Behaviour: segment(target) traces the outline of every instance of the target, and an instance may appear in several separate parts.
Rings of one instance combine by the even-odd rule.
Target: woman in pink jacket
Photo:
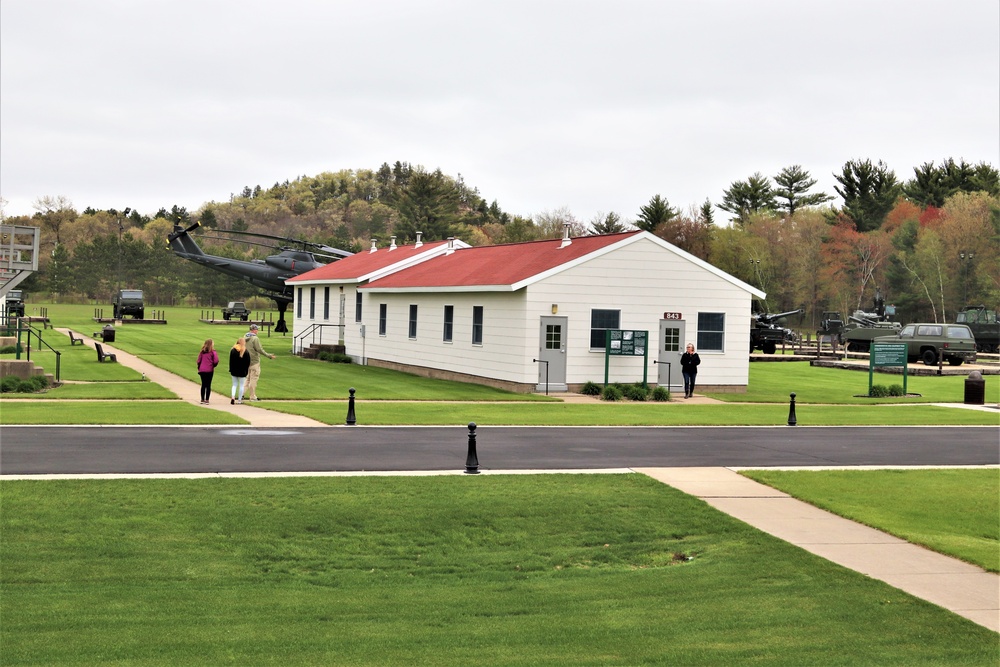
[[[201,379],[201,404],[208,405],[211,393],[211,388],[214,372],[214,368],[219,364],[219,357],[217,353],[214,349],[214,343],[213,339],[207,339],[204,343],[198,356],[197,365],[198,372]]]

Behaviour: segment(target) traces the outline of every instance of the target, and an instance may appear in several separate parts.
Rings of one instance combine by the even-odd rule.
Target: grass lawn
[[[44,425],[48,424],[69,425],[242,425],[250,423],[241,417],[222,411],[204,409],[199,406],[178,400],[136,401],[106,401],[100,400],[11,402],[0,400],[0,425]]]
[[[991,572],[1000,572],[1000,473],[995,469],[973,470],[886,470],[874,471],[852,470],[808,471],[747,470],[742,474],[811,504],[939,552],[965,560]]]
[[[72,481],[4,482],[0,549],[4,665],[591,665],[995,665],[998,635],[965,619],[754,530],[699,501],[642,475],[613,475]]]
[[[907,392],[920,396],[876,398],[867,398],[869,376],[867,366],[863,371],[810,366],[808,361],[795,362],[754,362],[749,365],[750,378],[746,394],[707,394],[714,398],[728,402],[766,403],[775,401],[788,403],[790,393],[796,393],[796,404],[818,403],[858,405],[940,403],[962,403],[964,399],[964,383],[967,376],[907,376]],[[987,376],[986,403],[1000,403],[1000,376]],[[902,385],[903,376],[884,373],[875,373],[873,383],[888,386],[896,384]]]

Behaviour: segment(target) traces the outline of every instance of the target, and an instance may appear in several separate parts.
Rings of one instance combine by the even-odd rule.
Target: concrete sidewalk
[[[170,390],[183,400],[202,408],[231,413],[248,421],[252,427],[263,428],[325,427],[329,425],[305,417],[267,410],[248,403],[240,405],[230,405],[231,378],[226,370],[228,361],[225,357],[229,350],[220,351],[220,364],[214,378],[211,402],[208,406],[200,404],[200,381],[190,380],[159,368],[131,354],[109,344],[101,342],[104,351],[116,354],[117,362],[144,374],[146,379]],[[94,348],[95,343],[93,339],[74,330],[74,335],[84,338],[84,345]],[[192,376],[198,377],[194,367],[197,355],[197,350],[192,356]],[[69,329],[55,328],[59,332],[68,335]]]
[[[833,562],[885,582],[894,587],[940,606],[1000,633],[1000,575],[989,573],[975,566],[912,544],[898,538],[827,512],[742,476],[729,468],[638,468],[634,470],[702,499],[710,505],[752,526]]]

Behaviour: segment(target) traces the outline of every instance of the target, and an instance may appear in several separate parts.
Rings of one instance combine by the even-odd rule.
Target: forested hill
[[[505,211],[461,179],[401,162],[371,170],[345,170],[301,177],[265,188],[249,185],[223,202],[209,202],[193,213],[177,205],[148,217],[132,210],[76,210],[63,197],[42,197],[36,201],[36,215],[7,218],[9,224],[29,224],[41,227],[41,270],[23,286],[27,291],[59,298],[107,303],[118,284],[145,290],[151,304],[166,305],[183,302],[204,305],[251,297],[246,284],[177,258],[164,247],[174,222],[187,226],[199,220],[198,241],[212,254],[241,258],[262,258],[274,249],[223,239],[225,231],[236,230],[310,241],[353,251],[365,249],[373,237],[386,246],[392,234],[400,244],[412,241],[419,230],[426,241],[454,236],[476,246],[557,237],[568,223],[574,236],[642,228],[767,292],[771,311],[807,310],[801,321],[786,324],[811,328],[824,309],[847,313],[870,306],[877,287],[904,319],[944,321],[967,303],[1000,304],[1000,175],[993,166],[949,159],[913,168],[914,178],[902,182],[881,162],[849,161],[835,177],[841,206],[834,205],[831,193],[815,191],[816,180],[798,164],[770,177],[758,173],[730,185],[715,203],[709,200],[683,213],[658,192],[633,212],[610,212],[582,224],[565,208],[526,217]],[[720,211],[728,215],[727,224],[715,223]]]

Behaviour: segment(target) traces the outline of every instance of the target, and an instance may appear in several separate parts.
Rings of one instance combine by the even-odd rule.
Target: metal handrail
[[[26,349],[26,360],[31,362],[31,339],[32,333],[37,339],[39,344],[45,346],[55,354],[56,359],[55,380],[56,384],[61,383],[61,351],[54,348],[42,339],[41,331],[34,329],[29,323],[26,327],[22,326],[22,320],[18,317],[18,325],[16,329],[17,337],[15,359],[20,360],[21,356],[22,342],[21,333],[27,333],[28,337]]]
[[[334,328],[338,329],[336,340],[338,344],[341,339],[341,334],[340,329],[344,326],[339,324],[331,324],[313,323],[300,334],[295,335],[293,339],[292,354],[301,354],[305,347],[305,341],[306,337],[311,337],[308,345],[323,344],[323,330],[327,328]],[[319,341],[317,342],[316,337],[317,331],[319,334]]]

